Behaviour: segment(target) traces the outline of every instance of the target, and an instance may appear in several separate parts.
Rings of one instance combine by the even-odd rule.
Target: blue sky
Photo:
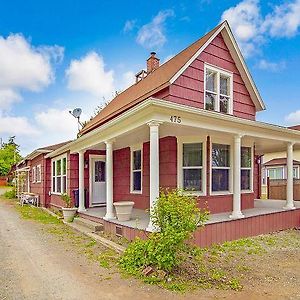
[[[300,123],[300,83],[298,72],[300,68],[300,38],[299,34],[300,20],[300,0],[278,1],[271,2],[254,0],[234,1],[200,0],[190,1],[53,1],[1,1],[0,6],[0,137],[5,138],[15,134],[24,154],[38,147],[76,137],[76,122],[68,113],[69,109],[79,107],[83,108],[83,118],[89,118],[96,106],[111,98],[114,91],[123,89],[132,83],[134,74],[145,66],[145,61],[150,51],[155,50],[163,62],[196,40],[224,19],[228,19],[242,50],[254,79],[267,106],[267,110],[258,114],[259,120],[282,125],[290,125]]]

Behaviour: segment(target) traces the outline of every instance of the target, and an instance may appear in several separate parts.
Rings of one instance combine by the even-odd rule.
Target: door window
[[[95,172],[94,177],[95,175],[94,181],[97,182],[105,182],[105,162],[101,161],[95,161]]]

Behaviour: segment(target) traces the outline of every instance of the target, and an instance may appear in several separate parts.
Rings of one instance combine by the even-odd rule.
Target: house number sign
[[[182,121],[180,116],[170,116],[170,120],[172,123],[176,123],[180,124],[181,122]]]

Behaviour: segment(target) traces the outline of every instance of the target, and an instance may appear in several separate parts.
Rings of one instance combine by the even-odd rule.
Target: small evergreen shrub
[[[197,202],[196,197],[186,194],[181,191],[176,189],[171,191],[161,191],[159,196],[150,215],[153,224],[158,231],[150,234],[147,240],[137,239],[129,245],[119,262],[122,269],[128,273],[133,275],[141,272],[145,267],[150,266],[158,270],[162,270],[166,272],[170,272],[181,263],[186,251],[186,242],[192,238],[194,233],[198,226],[202,226],[208,218],[208,212],[204,210],[200,210],[197,206]]]

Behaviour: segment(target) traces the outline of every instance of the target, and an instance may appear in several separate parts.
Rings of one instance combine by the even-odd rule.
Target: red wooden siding
[[[203,228],[199,228],[194,235],[195,239],[194,240],[195,244],[200,247],[207,247],[213,244],[217,244],[237,239],[275,232],[278,231],[298,227],[300,226],[300,209],[295,209],[297,210],[286,211],[244,218],[245,219],[231,220],[207,225]],[[117,226],[122,227],[123,236],[130,241],[134,240],[136,237],[147,238],[148,233],[143,230],[136,229],[106,221],[100,218],[92,217],[81,213],[80,216],[87,219],[104,224],[104,231],[115,235]]]
[[[192,106],[198,108],[204,108],[204,63],[208,63],[227,70],[233,73],[233,97],[234,101],[233,106],[233,115],[242,118],[255,120],[256,109],[254,104],[252,101],[244,83],[238,70],[220,33],[211,43],[171,86],[168,90],[161,92],[154,96],[181,104]]]

